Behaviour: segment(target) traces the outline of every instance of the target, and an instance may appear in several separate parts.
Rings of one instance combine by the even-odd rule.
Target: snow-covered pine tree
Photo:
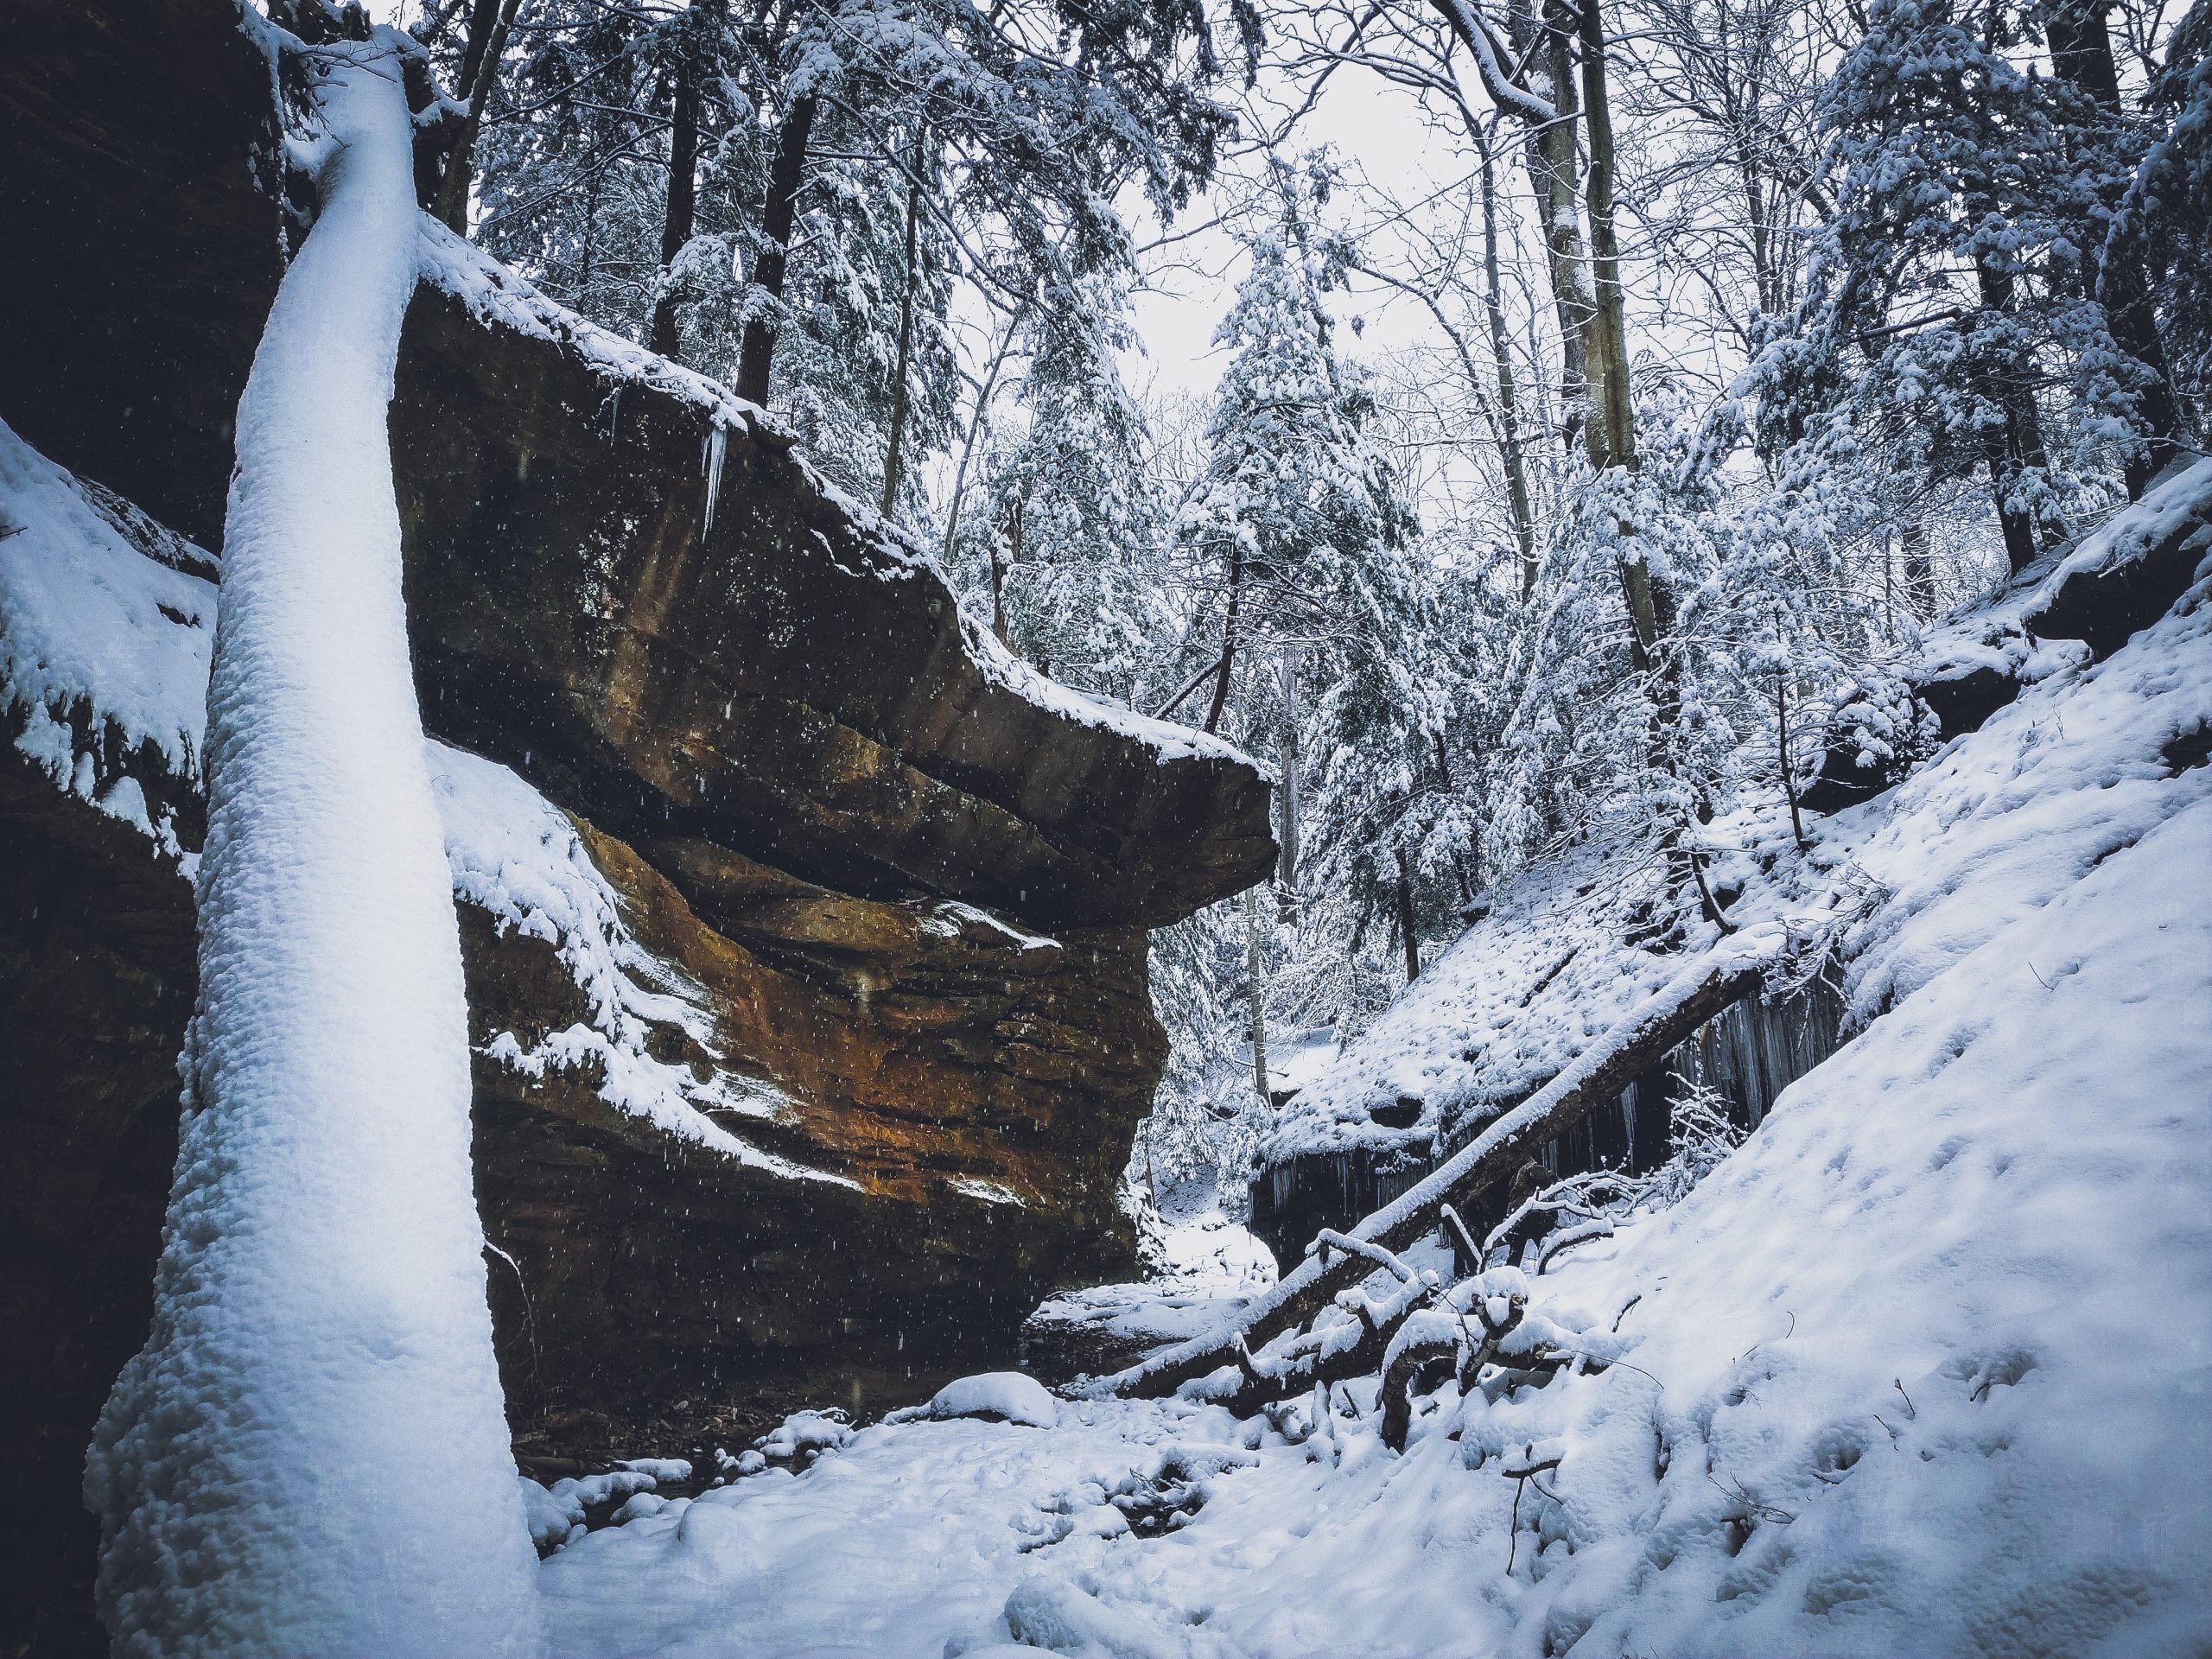
[[[1277,209],[1246,245],[1249,267],[1215,340],[1231,352],[1208,425],[1206,467],[1178,524],[1178,537],[1220,596],[1213,641],[1215,674],[1204,724],[1217,730],[1241,679],[1256,685],[1273,677],[1283,647],[1323,645],[1360,624],[1359,571],[1371,553],[1402,538],[1408,528],[1381,453],[1362,435],[1370,402],[1363,385],[1339,366],[1324,294],[1342,277],[1342,257],[1312,226],[1310,208],[1325,188],[1324,176],[1276,166],[1268,182]],[[1256,690],[1245,698],[1245,724],[1263,730],[1277,722],[1268,710],[1277,700]]]
[[[2188,441],[2202,449],[2212,416],[2212,0],[2197,0],[2170,35],[2164,70],[2148,90],[2149,103],[2169,124],[2148,149],[2120,204],[2103,254],[2100,296],[2109,307],[2137,306],[2145,314],[2136,325],[2157,332],[2177,404],[2177,420]],[[2111,275],[2133,270],[2143,274],[2143,293],[2113,292]]]
[[[1380,429],[1369,378],[1338,361],[1325,296],[1342,276],[1342,251],[1313,223],[1326,174],[1277,168],[1268,179],[1268,214],[1247,245],[1250,265],[1217,338],[1233,351],[1206,424],[1204,461],[1176,528],[1189,584],[1210,600],[1179,658],[1176,682],[1188,689],[1193,658],[1200,675],[1183,715],[1218,727],[1276,761],[1281,866],[1274,915],[1221,905],[1155,941],[1155,974],[1178,1049],[1163,1102],[1170,1141],[1228,1145],[1246,1130],[1209,1130],[1200,1109],[1243,1114],[1255,1107],[1249,1030],[1256,1014],[1270,1032],[1363,1022],[1403,983],[1397,960],[1417,961],[1420,938],[1445,926],[1464,897],[1475,835],[1448,762],[1465,687],[1442,574],[1429,565]]]
[[[677,11],[549,0],[514,36],[477,148],[483,241],[587,315],[637,340],[651,339],[785,415],[830,474],[862,500],[880,499],[894,423],[901,428],[899,497],[918,513],[922,458],[944,440],[957,384],[946,321],[953,283],[964,279],[1002,309],[1043,311],[1078,289],[1078,273],[1127,269],[1128,240],[1113,202],[1132,188],[1170,213],[1210,175],[1230,117],[1207,90],[1219,70],[1203,10],[1172,0],[1098,10],[1047,0],[982,11],[939,0],[840,0],[763,10],[704,0]],[[455,64],[465,49],[451,6],[428,14],[423,32]]]
[[[1120,283],[1104,273],[1078,279],[1082,292],[1059,295],[1033,315],[1026,329],[1032,353],[1017,394],[1019,430],[998,448],[978,509],[969,519],[969,563],[995,590],[1014,647],[1066,684],[1127,702],[1143,702],[1172,654],[1173,622],[1163,565],[1168,509],[1148,464],[1150,442],[1144,416],[1122,381],[1116,353],[1127,342]]]
[[[2009,563],[2018,570],[2107,501],[2158,438],[2158,368],[2120,349],[2098,290],[2094,253],[2148,141],[2139,124],[2121,120],[2075,81],[2043,73],[2031,60],[2044,17],[2005,0],[1882,0],[1827,86],[1822,112],[1835,213],[1818,244],[1796,326],[1766,348],[1757,373],[1768,444],[1811,446],[1808,454],[1878,456],[1877,469],[1936,485],[1979,474],[1989,488]]]

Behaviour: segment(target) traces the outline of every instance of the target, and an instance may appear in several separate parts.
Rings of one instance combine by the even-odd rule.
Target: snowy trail
[[[86,1491],[103,1520],[102,1607],[123,1654],[520,1656],[542,1650],[543,1635],[493,1351],[470,1166],[468,1051],[456,918],[410,670],[386,420],[402,318],[416,276],[410,124],[387,35],[364,46],[322,48],[321,216],[281,285],[240,406],[207,729],[209,825],[200,875],[200,1001],[188,1046],[189,1102],[157,1280],[153,1335],[117,1383],[91,1454]]]

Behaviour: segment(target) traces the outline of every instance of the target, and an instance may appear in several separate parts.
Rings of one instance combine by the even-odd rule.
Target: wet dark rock
[[[96,1525],[79,1498],[85,1452],[100,1402],[120,1367],[142,1340],[152,1310],[151,1277],[176,1143],[180,1094],[177,1057],[193,995],[194,938],[190,891],[174,867],[154,860],[143,836],[54,785],[15,748],[20,715],[0,717],[0,1122],[8,1140],[0,1173],[0,1421],[12,1500],[0,1509],[0,1653],[105,1654],[90,1604]]]

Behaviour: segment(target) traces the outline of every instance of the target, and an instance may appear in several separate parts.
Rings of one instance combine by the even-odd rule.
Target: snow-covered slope
[[[569,1545],[543,1570],[560,1652],[715,1655],[742,1628],[749,1653],[974,1654],[1009,1640],[1080,1655],[2023,1655],[2180,1659],[2212,1649],[2212,1503],[2202,1476],[2212,1362],[2212,581],[2202,575],[2168,617],[2095,667],[2062,666],[1897,790],[1828,823],[1807,859],[1765,840],[1742,855],[1746,904],[1865,901],[1843,938],[1859,1035],[1784,1094],[1758,1131],[1675,1209],[1638,1220],[1538,1281],[1537,1306],[1614,1327],[1633,1344],[1622,1364],[1488,1401],[1442,1389],[1394,1457],[1363,1415],[1295,1445],[1274,1424],[1185,1402],[1067,1404],[1052,1430],[960,1422],[878,1425],[800,1475],[764,1474]],[[1161,1536],[1133,1536],[1126,1520],[1166,1488],[1200,1505]],[[1395,1010],[1408,1053],[1421,1052],[1414,1017]]]
[[[1680,968],[1680,957],[1620,941],[1635,932],[1634,916],[1660,896],[1662,880],[1639,846],[1602,842],[1577,848],[1497,896],[1492,912],[1477,922],[1355,1041],[1320,1066],[1262,1136],[1259,1157],[1267,1164],[1302,1154],[1408,1146],[1426,1154],[1433,1141],[1484,1119],[1554,1076],[1591,1040],[1664,985]],[[1713,931],[1692,923],[1692,945],[1710,942]],[[1370,1115],[1379,1105],[1390,1122]]]
[[[1694,916],[1663,941],[1653,919],[1666,882],[1646,837],[1632,830],[1571,848],[1492,895],[1491,906],[1358,1039],[1319,1071],[1262,1138],[1261,1161],[1273,1164],[1302,1154],[1403,1147],[1424,1155],[1436,1139],[1453,1140],[1555,1074],[1590,1041],[1667,980],[1685,953],[1710,944],[1716,930]],[[2019,904],[2041,904],[2098,844],[2131,827],[2136,788],[2057,824],[2012,817],[1991,801],[2050,791],[2055,774],[2017,753],[2047,740],[2046,729],[2006,726],[2026,735],[1951,745],[1895,794],[1827,818],[1807,818],[1813,845],[1799,854],[1780,797],[1747,803],[1706,829],[1712,885],[1732,899],[1729,916],[1738,924],[1779,919],[1812,929],[1847,919],[1872,895],[1893,892],[1865,935],[1843,941],[1846,955],[1857,958],[1880,932],[1919,912],[1948,864],[1923,857],[1926,836],[1993,836],[1989,855],[2048,864],[2040,876],[2022,866]],[[2079,640],[2039,639],[2029,628],[2074,582],[2126,572],[2156,546],[2194,536],[2195,557],[2212,538],[2212,459],[2179,464],[2143,499],[2061,557],[1937,629],[1928,645],[1931,675],[1993,669],[2018,685],[2052,679],[2074,696],[2090,652]],[[1852,968],[1853,1023],[1878,1012],[1894,987],[1887,952]],[[2094,694],[2101,718],[2162,721],[2173,711],[2139,686]],[[2083,749],[2071,765],[2102,766],[2108,750]],[[2042,844],[2045,828],[2059,831],[2069,852]],[[1961,926],[1950,909],[1923,927]]]

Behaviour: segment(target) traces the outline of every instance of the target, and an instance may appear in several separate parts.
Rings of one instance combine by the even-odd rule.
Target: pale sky
[[[1128,383],[1203,396],[1211,391],[1225,365],[1211,337],[1230,305],[1243,268],[1239,251],[1225,232],[1211,229],[1173,246],[1172,269],[1161,255],[1148,262],[1147,283],[1135,296],[1133,321],[1145,350],[1124,365]],[[1434,142],[1411,95],[1362,70],[1341,70],[1289,140],[1294,156],[1327,145],[1351,168],[1409,193],[1433,181],[1429,153]],[[1341,327],[1337,342],[1340,355],[1354,359],[1378,347],[1417,338],[1427,320],[1412,302],[1370,289],[1333,297],[1340,323],[1358,315],[1364,326],[1362,336]],[[1178,229],[1202,223],[1217,211],[1220,188],[1185,213]],[[1232,160],[1231,169],[1250,170],[1257,159]],[[1140,243],[1159,234],[1156,224],[1138,231]],[[1453,158],[1439,156],[1443,170],[1454,168]]]

